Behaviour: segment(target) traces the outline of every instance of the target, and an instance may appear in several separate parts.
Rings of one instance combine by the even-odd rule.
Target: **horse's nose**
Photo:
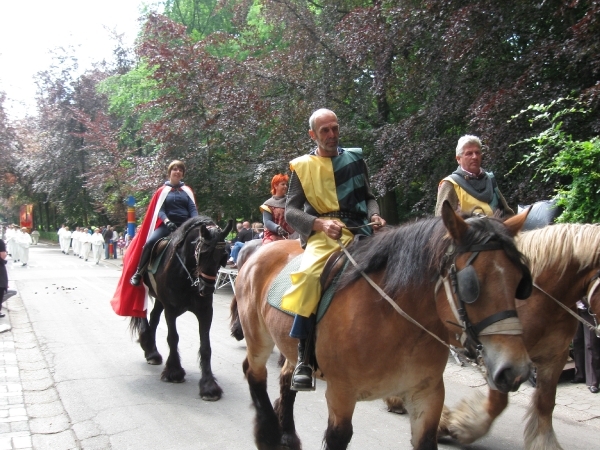
[[[513,392],[517,391],[520,385],[530,377],[532,368],[532,364],[530,361],[529,363],[517,365],[507,364],[502,364],[498,366],[492,375],[492,378],[498,390],[505,393],[508,392]]]

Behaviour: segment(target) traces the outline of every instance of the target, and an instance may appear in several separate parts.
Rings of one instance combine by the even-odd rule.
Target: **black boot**
[[[139,264],[134,275],[130,278],[130,284],[137,287],[140,283],[143,275],[146,270],[147,266],[149,262],[152,250],[152,247],[146,244],[143,249]]]
[[[313,368],[310,364],[311,359],[308,354],[307,339],[300,339],[298,346],[298,359],[297,364],[292,376],[292,382],[291,389],[297,391],[309,391],[314,390],[313,381]]]

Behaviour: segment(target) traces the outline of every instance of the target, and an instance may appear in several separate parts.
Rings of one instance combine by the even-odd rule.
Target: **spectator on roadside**
[[[573,340],[573,353],[576,370],[572,383],[585,383],[591,393],[595,394],[600,392],[599,384],[600,382],[600,339],[596,336],[595,332],[579,322],[577,331]],[[578,315],[590,324],[594,325],[594,320],[587,307],[583,302],[579,301],[577,304]]]
[[[125,244],[125,240],[123,236],[123,235],[122,231],[119,235],[118,239],[117,246],[119,250],[119,255],[123,256],[124,252]]]
[[[110,240],[112,239],[112,235],[111,226],[107,224],[102,234],[104,239],[104,243],[105,255],[104,259],[106,260],[110,258],[109,249]]]
[[[234,238],[230,241],[232,246],[237,242],[239,241],[239,235],[242,230],[243,230],[243,226],[241,222],[236,224],[236,234]]]
[[[252,239],[262,239],[263,235],[263,224],[259,222],[255,222],[253,223],[252,224]]]
[[[237,260],[237,256],[239,252],[245,243],[251,241],[253,238],[253,233],[251,229],[249,220],[242,223],[242,228],[238,235],[238,239],[235,243],[231,248],[231,254],[229,260],[227,264],[235,268]]]
[[[8,289],[8,279],[6,267],[8,254],[7,255],[6,246],[4,240],[0,239],[0,317],[5,317],[5,315],[2,311],[2,304],[4,300],[4,296]]]
[[[31,234],[33,245],[38,245],[40,234],[36,227],[35,227],[31,233]]]
[[[112,243],[113,257],[115,259],[117,259],[117,248],[119,236],[117,231],[116,231],[114,227],[111,227],[112,232],[111,245]]]

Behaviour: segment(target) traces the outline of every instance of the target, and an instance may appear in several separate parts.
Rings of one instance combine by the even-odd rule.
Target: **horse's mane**
[[[546,227],[521,233],[516,238],[518,248],[531,261],[531,271],[534,278],[547,269],[553,267],[562,276],[568,266],[573,260],[579,263],[579,270],[600,265],[600,224],[555,224]]]
[[[373,236],[360,240],[350,251],[357,262],[358,268],[349,263],[340,280],[337,289],[342,289],[361,277],[360,271],[372,273],[387,269],[383,278],[381,286],[389,296],[395,297],[409,286],[423,286],[435,282],[445,261],[445,254],[452,241],[440,217],[434,217],[420,220],[377,233]],[[507,229],[500,220],[492,218],[472,218],[467,220],[470,226],[463,240],[457,245],[456,252],[460,253],[465,252],[470,245],[481,241],[492,232],[492,238],[501,242],[510,260],[524,270],[526,261],[516,247]]]
[[[178,248],[180,244],[184,241],[189,231],[203,224],[208,226],[209,225],[215,225],[215,224],[212,218],[205,216],[200,215],[189,219],[185,222],[173,233],[171,242],[174,248]]]

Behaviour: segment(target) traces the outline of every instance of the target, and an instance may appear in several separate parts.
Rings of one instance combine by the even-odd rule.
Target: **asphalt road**
[[[128,332],[128,320],[114,314],[109,303],[120,274],[119,261],[102,261],[99,265],[62,254],[56,246],[44,244],[32,248],[29,267],[8,264],[9,277],[17,287],[24,306],[23,321],[31,325],[31,350],[40,351],[52,383],[25,397],[27,412],[41,411],[46,404],[54,409],[43,416],[54,418],[32,427],[31,434],[62,434],[64,444],[54,444],[46,448],[127,449],[135,450],[162,449],[255,449],[252,436],[253,411],[241,366],[245,353],[245,344],[229,337],[228,322],[231,288],[224,288],[215,295],[215,312],[212,330],[213,370],[224,392],[223,398],[215,403],[202,401],[198,394],[199,372],[197,358],[199,344],[197,322],[190,312],[178,318],[180,356],[187,375],[185,383],[173,384],[160,381],[161,366],[146,365],[142,350]],[[354,434],[350,449],[411,449],[408,417],[387,413],[382,401],[358,403],[354,417]],[[319,382],[315,393],[298,393],[295,410],[296,424],[304,449],[320,449],[327,421],[324,383]],[[490,435],[466,449],[523,449],[522,437],[525,407],[512,401],[508,409],[495,424]],[[600,435],[598,426],[555,417],[555,429],[564,448],[587,450],[598,447]],[[463,373],[454,367],[446,383],[446,402],[451,405],[473,392],[473,371]],[[269,363],[269,391],[273,401],[278,394],[277,356],[274,352]],[[166,327],[163,319],[158,330],[157,342],[163,358],[167,358]],[[440,444],[441,449],[461,448],[456,443],[446,441]],[[27,361],[18,361],[21,370],[27,367]]]

